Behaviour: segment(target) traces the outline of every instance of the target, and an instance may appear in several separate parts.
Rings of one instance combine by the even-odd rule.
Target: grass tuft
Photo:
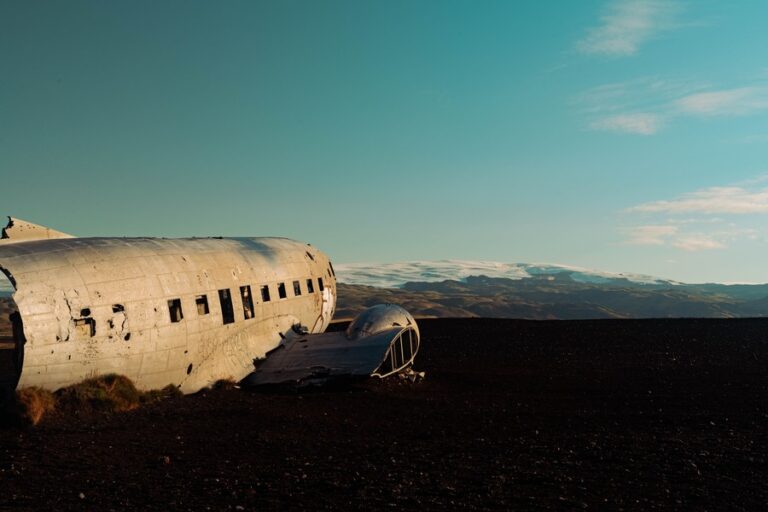
[[[59,416],[88,416],[101,413],[116,413],[134,410],[143,405],[157,402],[169,398],[182,396],[181,391],[175,385],[169,385],[161,389],[143,392],[138,390],[130,379],[121,375],[109,374],[86,380],[59,390],[54,393],[38,387],[28,387],[17,390],[14,398],[7,403],[0,424],[36,426],[55,410]]]
[[[170,384],[159,390],[152,390],[141,393],[140,402],[144,404],[154,403],[163,399],[184,396],[177,386]]]
[[[235,380],[231,378],[221,379],[216,381],[211,387],[211,389],[216,390],[230,390],[238,388],[238,384]]]
[[[18,390],[16,394],[15,409],[15,414],[22,423],[34,426],[40,423],[41,420],[55,409],[55,397],[50,391],[37,387],[29,387]]]
[[[79,411],[116,412],[129,411],[137,408],[141,403],[141,394],[130,379],[124,376],[115,374],[110,374],[88,379],[76,384],[62,389],[56,392],[56,400],[61,409]]]

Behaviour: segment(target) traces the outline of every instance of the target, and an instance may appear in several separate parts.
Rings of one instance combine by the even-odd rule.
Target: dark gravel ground
[[[306,392],[255,392],[220,390],[167,400],[133,412],[93,417],[53,417],[37,428],[0,430],[0,510],[140,510],[429,509],[584,509],[767,510],[768,499],[768,320],[529,321],[461,319],[421,321],[423,344],[416,368],[428,372],[423,382],[369,381],[348,388]]]

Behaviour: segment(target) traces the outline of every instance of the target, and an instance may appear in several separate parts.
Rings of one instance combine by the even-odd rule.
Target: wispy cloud
[[[766,175],[760,175],[753,179],[729,186],[703,188],[671,199],[648,202],[626,209],[626,214],[642,219],[643,223],[637,226],[623,229],[626,239],[624,244],[672,247],[689,252],[725,249],[737,241],[762,241],[760,232],[753,226],[757,222],[755,215],[768,215],[768,189],[766,185]]]
[[[633,207],[629,211],[640,212],[649,212],[675,214],[684,213],[721,214],[745,214],[768,213],[768,188],[750,190],[740,187],[712,187],[683,195],[675,199],[650,202]]]
[[[581,53],[611,56],[629,56],[638,52],[640,45],[651,39],[660,33],[676,26],[675,18],[681,7],[676,2],[656,0],[615,0],[606,7],[600,19],[600,24],[588,30],[587,36],[577,43],[577,48]]]
[[[732,243],[738,240],[757,240],[760,238],[757,230],[750,228],[743,228],[733,223],[720,225],[719,228],[709,232],[694,232],[677,237],[672,244],[676,248],[691,252],[721,249],[725,249]]]
[[[663,107],[677,98],[692,94],[703,89],[704,85],[682,80],[661,79],[656,77],[647,77],[629,81],[606,84],[586,91],[576,99],[576,103],[589,119],[588,127],[592,130],[644,135],[652,135],[658,132],[667,124],[669,110]]]
[[[669,225],[648,225],[634,227],[629,230],[629,238],[625,243],[632,245],[664,245],[670,237],[674,236],[678,231],[678,227]]]
[[[647,76],[626,81],[609,83],[589,89],[577,97],[577,103],[590,113],[611,112],[642,111],[657,110],[672,103],[679,98],[705,91],[712,88],[711,84],[680,77],[675,78],[652,76]]]
[[[705,250],[722,249],[726,248],[725,244],[707,235],[701,236],[691,236],[682,238],[673,243],[674,247],[688,251],[693,252]]]
[[[762,80],[746,86],[719,90],[710,84],[689,80],[664,80],[653,76],[626,82],[602,85],[585,92],[577,98],[577,103],[588,119],[588,127],[593,130],[645,135],[653,135],[678,118],[698,118],[722,116],[740,116],[753,115],[768,110],[768,85]]]
[[[659,115],[648,113],[635,113],[612,116],[594,120],[590,125],[593,130],[612,131],[645,135],[650,135],[654,134],[660,130],[663,123],[662,119]]]
[[[676,105],[681,112],[689,114],[704,116],[731,115],[745,115],[768,108],[768,87],[742,87],[732,89],[703,92],[686,96],[676,101]]]
[[[648,246],[667,246],[691,252],[720,249],[725,249],[736,240],[759,240],[758,231],[754,229],[741,227],[733,223],[703,221],[695,225],[673,225],[669,224],[637,226],[623,230],[627,236],[624,245]]]

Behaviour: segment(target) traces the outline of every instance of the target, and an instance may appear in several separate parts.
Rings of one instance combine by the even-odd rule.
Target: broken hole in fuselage
[[[0,402],[4,399],[6,394],[13,391],[18,383],[23,365],[24,346],[25,340],[23,329],[22,319],[17,306],[12,296],[15,290],[15,286],[9,274],[0,266]]]

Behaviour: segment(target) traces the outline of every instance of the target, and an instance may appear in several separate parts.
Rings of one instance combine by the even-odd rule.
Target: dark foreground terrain
[[[156,510],[411,509],[610,509],[765,510],[768,503],[768,320],[625,320],[543,322],[463,319],[422,321],[423,347],[416,368],[428,372],[425,380],[415,384],[372,380],[349,389],[307,393],[222,390],[169,399],[132,412],[84,418],[55,416],[33,429],[0,430],[0,509]]]

